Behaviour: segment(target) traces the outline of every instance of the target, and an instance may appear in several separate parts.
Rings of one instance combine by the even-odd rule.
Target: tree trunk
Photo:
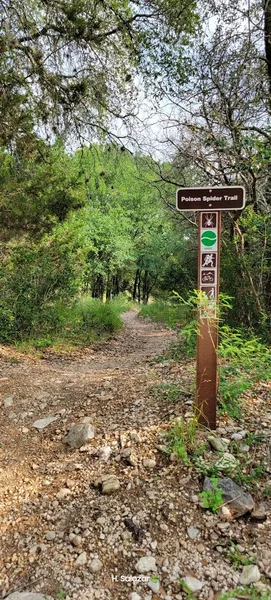
[[[271,5],[270,0],[265,0],[264,5],[264,24],[265,46],[265,53],[269,83],[269,92],[270,96],[269,99],[270,109],[271,107]]]
[[[142,288],[142,296],[143,304],[147,304],[148,302],[148,283],[149,275],[148,270],[145,270],[143,279]]]
[[[105,289],[104,281],[102,275],[98,275],[92,287],[92,297],[94,298],[98,298],[102,300],[103,300],[103,296]]]
[[[138,268],[135,275],[135,277],[133,289],[133,301],[136,301],[137,297],[137,292],[138,280],[139,274],[140,272]]]

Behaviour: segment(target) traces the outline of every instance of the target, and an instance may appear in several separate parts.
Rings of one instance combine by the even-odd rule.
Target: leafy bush
[[[2,305],[0,313],[0,341],[11,342],[33,336],[36,331],[46,332],[49,328],[55,328],[58,324],[57,306],[65,304],[69,305],[76,292],[78,285],[77,281],[76,262],[70,255],[65,245],[59,242],[44,239],[42,245],[31,244],[14,248],[8,258],[2,281]]]
[[[220,327],[219,357],[220,367],[219,366],[220,382],[219,388],[220,402],[220,407],[232,417],[239,419],[242,415],[242,410],[239,399],[243,392],[252,387],[258,380],[271,378],[271,351],[261,341],[261,340],[250,332],[249,336],[242,331],[224,325]]]

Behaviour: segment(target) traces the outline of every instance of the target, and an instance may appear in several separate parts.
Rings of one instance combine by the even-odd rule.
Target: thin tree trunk
[[[139,273],[139,269],[137,269],[135,276],[134,284],[133,289],[133,301],[136,301],[137,295],[137,289]]]

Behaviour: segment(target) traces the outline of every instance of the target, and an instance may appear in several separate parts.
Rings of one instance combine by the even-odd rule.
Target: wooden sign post
[[[216,429],[217,383],[218,385],[217,368],[218,322],[217,306],[219,294],[220,264],[221,210],[241,210],[245,205],[245,191],[242,186],[223,188],[182,188],[177,191],[177,210],[182,211],[199,211],[198,222],[198,289],[202,300],[198,313],[197,360],[196,389],[196,405],[199,422],[212,429]]]

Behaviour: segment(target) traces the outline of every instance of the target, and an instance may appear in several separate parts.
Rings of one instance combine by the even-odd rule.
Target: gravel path
[[[170,460],[159,448],[163,431],[172,417],[190,410],[191,398],[187,390],[194,382],[194,365],[190,362],[182,364],[165,362],[154,365],[151,359],[163,353],[176,334],[137,317],[137,312],[129,311],[123,317],[126,326],[121,333],[95,350],[87,349],[68,358],[53,356],[45,360],[17,356],[17,363],[2,350],[0,385],[1,439],[0,453],[1,531],[0,568],[0,587],[3,598],[14,591],[36,591],[55,598],[82,600],[126,600],[185,599],[187,595],[179,581],[193,577],[198,583],[197,599],[212,600],[238,584],[242,567],[237,568],[228,560],[226,551],[232,539],[257,562],[264,583],[268,585],[271,559],[271,534],[270,519],[257,523],[243,519],[229,521],[221,514],[213,515],[199,506],[200,481],[190,468]],[[79,448],[72,448],[62,442],[70,428],[82,421],[94,432],[94,438]],[[178,381],[184,392],[177,402],[170,402],[161,395],[153,393],[153,387],[165,381]],[[36,421],[49,417],[57,418],[41,430],[33,426]],[[117,488],[109,494],[102,493],[102,486],[112,486]],[[107,483],[95,481],[110,474]]]

